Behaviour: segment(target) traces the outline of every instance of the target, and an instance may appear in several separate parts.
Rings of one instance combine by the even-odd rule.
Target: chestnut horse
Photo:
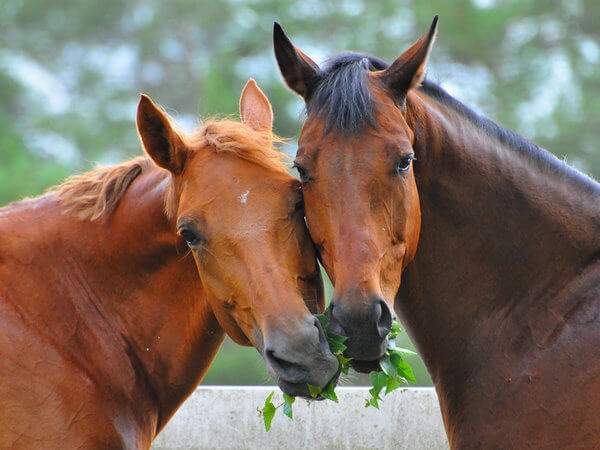
[[[322,260],[335,285],[331,319],[341,333],[349,335],[349,356],[377,358],[389,327],[387,306],[392,304],[418,348],[436,387],[447,432],[452,448],[600,448],[600,186],[524,138],[473,112],[431,81],[423,81],[425,65],[436,34],[437,16],[428,32],[389,66],[377,58],[359,54],[343,54],[332,59],[321,69],[291,43],[277,24],[274,31],[276,57],[287,86],[305,98],[308,116],[301,135],[296,163],[302,178],[307,221],[312,238],[320,248]]]
[[[324,309],[323,287],[313,245],[305,228],[298,182],[282,166],[279,153],[272,148],[272,110],[266,97],[251,79],[240,98],[242,123],[227,121],[208,122],[191,135],[178,132],[146,95],[141,97],[136,122],[143,146],[152,160],[141,158],[73,177],[44,196],[17,203],[0,210],[0,416],[0,448],[146,448],[203,377],[227,333],[239,344],[255,346],[266,362],[268,370],[283,390],[292,395],[308,395],[307,383],[323,386],[336,374],[338,364],[313,313]]]

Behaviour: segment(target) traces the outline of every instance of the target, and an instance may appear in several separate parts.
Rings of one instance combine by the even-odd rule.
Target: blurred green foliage
[[[434,14],[440,14],[440,27],[428,75],[474,109],[535,141],[585,172],[600,178],[599,124],[600,120],[600,3],[595,0],[456,0],[448,1],[286,0],[195,0],[155,1],[3,0],[0,7],[0,204],[40,193],[50,185],[60,182],[67,174],[87,170],[99,163],[114,163],[140,153],[134,121],[139,92],[147,93],[190,129],[198,116],[236,114],[240,91],[248,77],[254,77],[273,102],[276,132],[285,137],[297,137],[302,121],[302,102],[283,87],[272,53],[272,22],[277,19],[298,46],[319,63],[332,53],[346,48],[366,52],[391,61],[426,30]],[[242,349],[227,341],[204,383],[270,383],[255,349]],[[422,365],[411,361],[419,384],[431,383]],[[294,153],[293,138],[285,151]]]

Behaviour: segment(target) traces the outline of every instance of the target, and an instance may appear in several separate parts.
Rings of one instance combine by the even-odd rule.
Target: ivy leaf
[[[266,431],[268,432],[271,427],[271,423],[275,413],[276,409],[274,405],[271,401],[274,391],[272,391],[265,401],[265,405],[263,409],[262,408],[262,413]]]
[[[340,365],[345,366],[354,358],[350,358],[344,357],[342,352],[340,351],[338,351],[335,355],[337,358]]]
[[[320,396],[326,399],[328,399],[338,403],[338,398],[335,392],[335,384],[331,381],[326,388],[320,393]]]
[[[327,334],[327,339],[330,349],[333,354],[337,354],[339,352],[343,353],[347,348],[344,344],[348,337],[329,332]]]
[[[374,407],[379,410],[378,399],[374,397],[372,398],[367,400],[366,403],[365,407],[373,406]]]
[[[400,326],[397,320],[394,320],[392,323],[392,327],[390,332],[389,334],[389,338],[390,340],[394,340],[402,331]]]
[[[371,372],[370,377],[373,387],[370,391],[373,397],[378,397],[381,391],[386,385],[389,377],[383,373],[375,372]]]
[[[314,314],[315,318],[316,317],[320,324],[323,330],[326,334],[328,333],[329,323],[329,319],[327,315],[325,314]]]
[[[322,391],[322,389],[321,388],[317,386],[313,386],[309,384],[308,385],[310,394],[312,398],[317,398],[317,397]]]
[[[409,349],[403,348],[397,348],[396,350],[401,354],[404,356],[416,356],[417,354],[417,353]]]
[[[402,386],[403,382],[403,381],[397,378],[389,378],[386,385],[386,390],[385,395],[387,395],[401,386]]]
[[[295,401],[295,397],[287,395],[284,391],[283,396],[284,398],[283,413],[291,419],[293,419],[292,405]]]
[[[396,372],[396,368],[394,364],[392,363],[391,356],[387,354],[380,359],[380,363],[379,364],[382,370],[385,374],[389,376],[393,376]]]
[[[412,369],[409,364],[403,361],[402,361],[396,366],[397,370],[397,374],[400,376],[405,378],[413,383],[417,383],[413,373]]]
[[[395,350],[389,353],[389,354],[391,362],[394,367],[393,373],[394,372],[395,373],[397,367],[403,362],[403,358],[401,353],[399,351]]]

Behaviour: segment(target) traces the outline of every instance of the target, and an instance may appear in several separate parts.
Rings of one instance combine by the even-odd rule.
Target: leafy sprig
[[[404,356],[416,355],[416,353],[408,349],[401,348],[396,346],[396,338],[401,333],[401,329],[397,321],[393,321],[392,328],[389,335],[387,348],[384,356],[380,359],[379,364],[381,371],[372,371],[369,375],[373,387],[369,391],[371,397],[366,400],[365,408],[371,406],[379,409],[379,401],[382,400],[381,393],[385,387],[385,396],[402,386],[408,384],[408,381],[416,383],[416,380],[409,364],[404,360]]]
[[[397,347],[396,338],[402,332],[398,322],[394,320],[389,335],[386,352],[379,362],[380,371],[373,371],[369,374],[372,386],[369,392],[371,396],[366,402],[365,408],[371,406],[379,409],[379,403],[382,399],[381,392],[385,389],[385,396],[409,382],[416,383],[412,368],[404,359],[405,356],[417,355],[416,353],[408,349]],[[309,391],[312,398],[322,398],[338,402],[338,398],[335,392],[336,384],[340,373],[348,374],[352,358],[347,358],[343,354],[347,347],[344,343],[348,337],[331,332],[329,328],[329,317],[324,313],[315,315],[325,332],[331,352],[337,357],[339,365],[338,374],[323,388],[316,386],[308,385]],[[274,391],[267,397],[264,408],[258,410],[263,418],[266,431],[270,430],[272,420],[277,409],[283,406],[283,412],[291,419],[293,418],[292,405],[296,398],[283,393],[284,402],[276,407],[272,402]]]
[[[273,390],[266,399],[263,409],[258,409],[259,413],[263,417],[265,428],[268,433],[271,427],[271,423],[277,409],[283,406],[283,413],[291,419],[293,419],[292,405],[295,401],[295,397],[287,395],[285,392],[283,393],[284,401],[281,405],[275,406],[271,401],[274,394]]]

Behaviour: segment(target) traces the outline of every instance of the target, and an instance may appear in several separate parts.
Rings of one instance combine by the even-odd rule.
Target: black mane
[[[440,86],[428,80],[424,80],[422,84],[418,89],[429,97],[441,104],[449,107],[492,137],[516,151],[526,156],[550,173],[569,178],[576,182],[588,192],[599,192],[599,187],[597,183],[565,163],[559,160],[556,156],[515,132],[505,128],[491,120],[477,113],[449,94]]]
[[[355,135],[360,132],[368,125],[376,128],[375,109],[376,102],[369,89],[368,72],[386,69],[389,65],[382,60],[371,55],[349,52],[345,52],[334,56],[325,62],[320,74],[320,80],[314,92],[307,101],[307,112],[316,114],[325,120],[325,133],[335,130],[346,135]],[[446,92],[442,87],[428,80],[424,80],[418,90],[441,104],[449,107],[484,131],[492,137],[509,146],[519,153],[526,155],[550,172],[577,180],[588,191],[598,192],[598,184],[559,160],[555,156],[518,134],[501,126],[489,119],[478,114]]]
[[[316,114],[325,120],[325,129],[326,133],[334,129],[347,134],[354,134],[361,131],[367,125],[376,126],[374,106],[375,102],[369,90],[367,75],[369,71],[375,71],[387,68],[387,64],[378,58],[367,55],[349,52],[345,52],[334,56],[325,62],[320,75],[320,81],[307,103],[307,112]]]

